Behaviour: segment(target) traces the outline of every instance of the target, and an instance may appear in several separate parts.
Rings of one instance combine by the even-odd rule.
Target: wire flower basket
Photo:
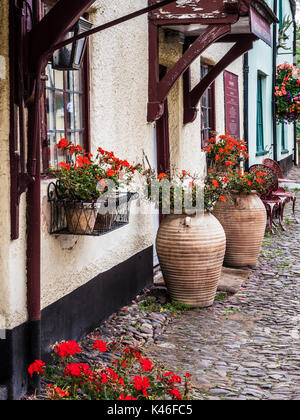
[[[115,194],[93,202],[86,202],[61,198],[58,193],[57,184],[51,182],[48,187],[48,199],[50,206],[50,234],[59,235],[59,234],[80,235],[99,236],[121,227],[129,223],[131,201],[136,199],[140,196],[136,193],[128,192],[119,192]]]

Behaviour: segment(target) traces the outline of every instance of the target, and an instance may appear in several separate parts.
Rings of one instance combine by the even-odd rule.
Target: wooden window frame
[[[204,138],[204,132],[208,130],[210,131],[212,135],[215,130],[216,125],[215,112],[215,82],[213,82],[205,92],[202,97],[200,102],[201,116],[201,141],[202,149],[204,149],[205,145],[204,141],[205,143],[206,138]],[[206,128],[203,128],[203,112],[204,108],[207,113],[208,118],[210,127]],[[208,72],[213,66],[211,65],[201,61],[200,66],[200,75],[202,79],[202,69],[205,68]],[[209,101],[210,99],[211,106],[203,106],[203,99],[204,95],[207,95],[207,101]]]
[[[90,83],[89,44],[89,40],[87,40],[86,51],[85,49],[82,65],[82,112],[83,142],[82,146],[87,152],[91,152],[90,131]],[[50,153],[48,137],[47,122],[46,78],[45,77],[43,93],[40,100],[41,121],[41,142],[42,176],[44,178],[52,178],[47,172],[50,160]],[[65,131],[64,136],[68,139],[66,113],[65,114]],[[55,3],[55,1],[44,2],[52,7]],[[64,96],[66,91],[64,87]]]
[[[265,152],[264,147],[264,117],[263,96],[263,83],[264,77],[262,74],[258,74],[257,79],[257,111],[256,132],[256,150],[257,154],[260,154]]]

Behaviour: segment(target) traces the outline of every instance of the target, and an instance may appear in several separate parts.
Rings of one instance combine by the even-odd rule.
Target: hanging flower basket
[[[299,78],[300,69],[296,69],[296,67],[285,63],[277,66],[276,83],[275,89],[276,103],[276,119],[278,124],[298,122],[300,121],[300,76]]]

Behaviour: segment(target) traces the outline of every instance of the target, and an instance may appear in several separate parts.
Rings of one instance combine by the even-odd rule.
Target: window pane
[[[74,95],[69,93],[66,94],[67,104],[66,108],[67,110],[67,120],[68,124],[67,129],[73,130],[77,127],[75,127],[75,122],[74,103]]]
[[[49,87],[54,88],[54,71],[52,69],[51,64],[48,64],[46,68],[46,72],[45,72],[48,79],[46,82],[46,86]]]
[[[65,72],[56,70],[54,71],[55,79],[55,88],[63,90],[64,88],[64,73]]]
[[[63,130],[65,129],[64,114],[64,97],[63,92],[55,91],[55,95],[56,119],[56,130]]]
[[[82,108],[82,95],[78,94],[74,94],[75,106],[75,125],[76,129],[82,129],[83,127]]]
[[[74,80],[73,82],[74,77],[74,73],[76,72],[73,71],[68,71],[66,74],[66,89],[72,91],[74,90]]]
[[[73,72],[74,76],[74,91],[81,92],[83,91],[82,82],[82,71],[75,71]]]
[[[46,94],[46,98],[47,116],[47,126],[48,130],[53,130],[55,127],[55,112],[54,95],[53,91],[49,90],[47,90]]]

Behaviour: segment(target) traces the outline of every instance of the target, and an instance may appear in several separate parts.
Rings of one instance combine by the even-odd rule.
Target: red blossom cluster
[[[217,140],[217,137],[212,137],[204,142],[207,144],[204,149],[207,153],[208,161],[210,167],[216,168],[221,167],[232,168],[236,166],[240,161],[245,159],[249,157],[246,143],[244,140],[233,138],[227,130],[225,135],[220,135]]]
[[[82,351],[79,346],[77,342],[73,341],[66,341],[68,342],[63,342],[60,344],[56,344],[55,349],[56,353],[62,358],[73,357],[76,355],[74,354],[78,354]]]
[[[85,395],[84,399],[105,399],[126,400],[149,399],[168,399],[181,400],[188,396],[189,374],[185,374],[185,392],[184,396],[178,388],[182,383],[182,378],[173,372],[163,372],[155,366],[153,362],[148,359],[143,357],[141,351],[135,348],[128,346],[123,349],[120,358],[113,361],[112,367],[100,367],[96,366],[92,367],[88,364],[84,363],[75,363],[68,359],[81,352],[80,346],[75,341],[67,341],[53,346],[54,355],[60,358],[55,367],[56,371],[53,374],[53,367],[47,371],[44,361],[36,361],[29,367],[28,371],[31,376],[35,373],[38,375],[45,375],[52,382],[47,387],[47,393],[49,398],[53,400],[70,398],[80,399],[80,395]],[[107,343],[101,340],[95,340],[93,348],[101,353],[106,352],[108,347]],[[53,383],[54,380],[59,380],[58,384]],[[150,372],[149,376],[144,372]],[[80,388],[80,394],[77,393]]]
[[[65,199],[84,201],[95,201],[104,193],[108,190],[108,184],[116,191],[123,185],[128,185],[132,179],[135,170],[139,170],[141,165],[134,166],[126,160],[122,160],[116,157],[113,152],[109,152],[99,147],[95,159],[93,154],[87,152],[79,145],[76,146],[71,142],[64,138],[57,143],[57,148],[64,156],[64,161],[60,162],[57,169],[51,168],[50,171],[59,181],[58,188],[60,196]],[[100,182],[102,189],[98,188]]]
[[[45,363],[44,362],[40,360],[37,360],[29,366],[28,371],[29,374],[32,378],[34,373],[35,373],[38,375],[42,375],[46,372],[45,371],[43,368],[45,367]]]

